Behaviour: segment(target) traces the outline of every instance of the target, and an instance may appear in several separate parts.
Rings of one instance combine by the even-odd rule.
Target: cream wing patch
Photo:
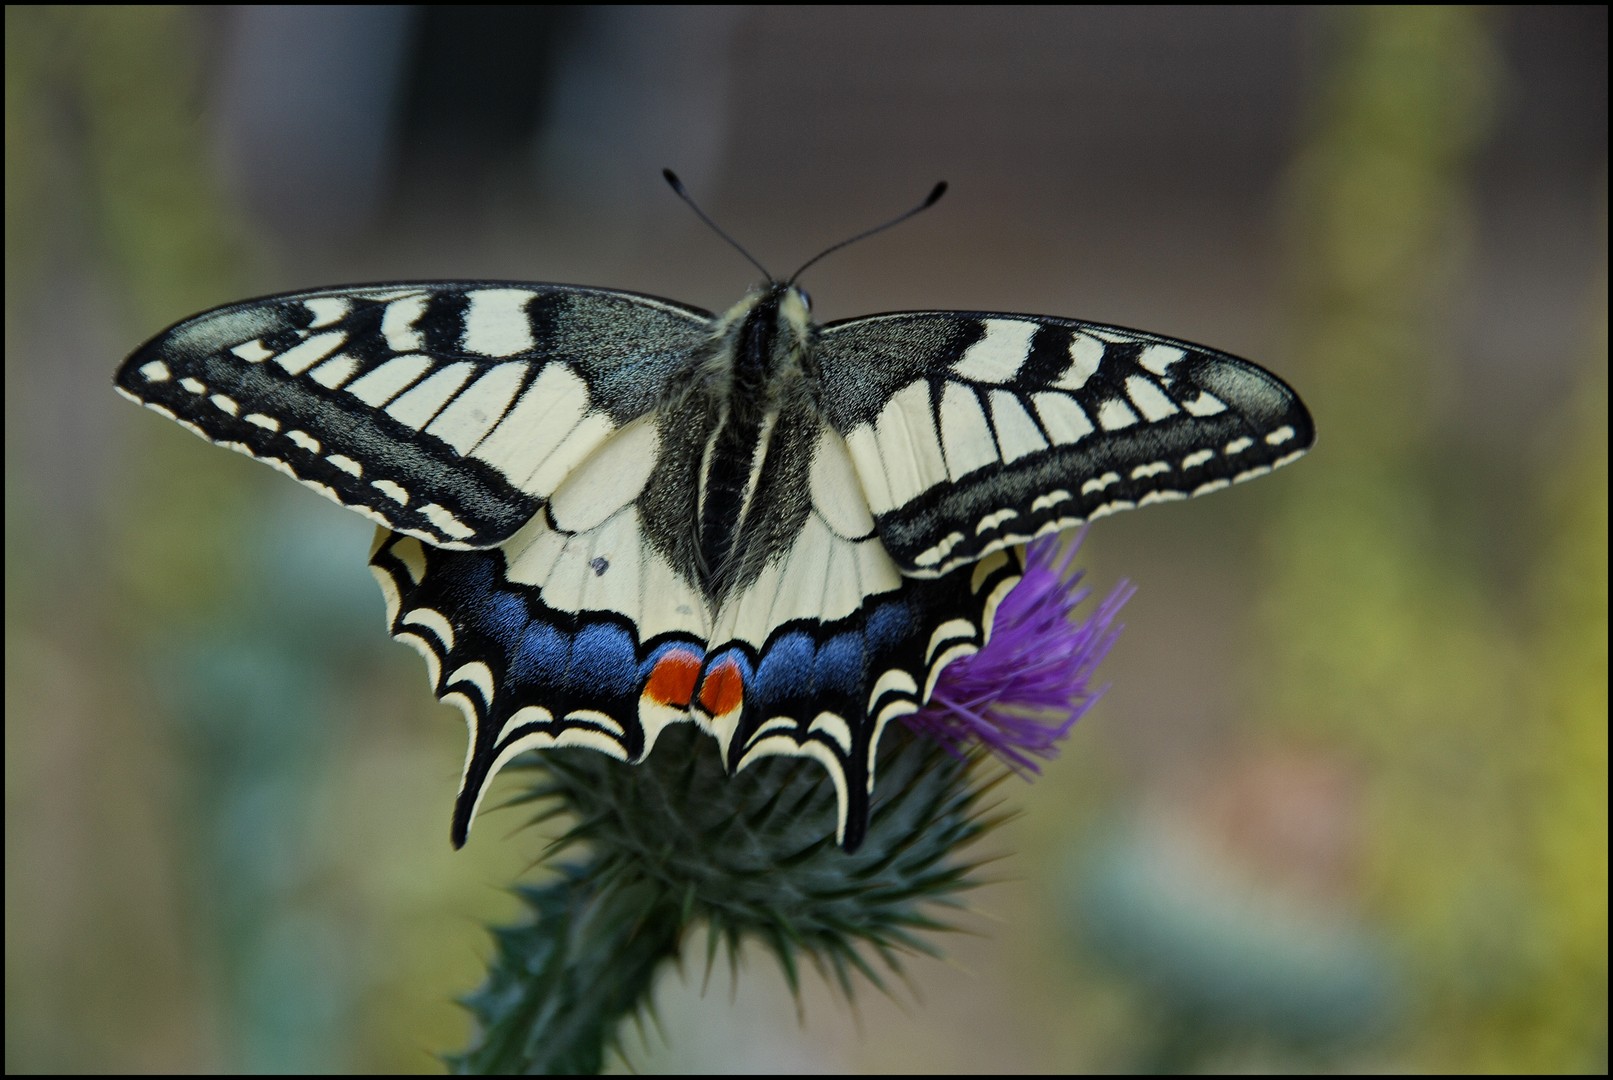
[[[642,417],[603,441],[579,464],[567,471],[566,478],[554,491],[549,502],[548,512],[556,527],[567,533],[581,533],[597,528],[613,515],[638,499],[655,466],[658,431],[651,417]]]
[[[563,612],[604,611],[626,616],[635,623],[640,641],[676,631],[704,639],[710,627],[703,598],[654,548],[645,535],[638,507],[627,505],[587,531],[572,534],[556,531],[541,513],[503,545],[508,581],[537,587],[544,603]]]

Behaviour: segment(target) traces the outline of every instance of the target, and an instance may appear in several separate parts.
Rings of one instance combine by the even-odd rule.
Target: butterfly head
[[[794,283],[767,281],[753,289],[718,320],[715,336],[722,343],[721,354],[729,357],[734,373],[768,381],[798,368],[809,347],[813,331],[809,296]]]
[[[756,328],[767,337],[774,370],[787,363],[797,363],[809,345],[812,333],[811,302],[807,293],[793,282],[783,283],[774,281],[761,287],[756,306],[756,316],[761,325]]]
[[[769,288],[778,293],[778,316],[781,327],[790,327],[804,342],[806,329],[811,325],[811,300],[809,294],[798,285],[772,283]]]

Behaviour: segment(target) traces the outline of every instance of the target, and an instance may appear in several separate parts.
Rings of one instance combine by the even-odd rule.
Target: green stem
[[[479,1038],[469,1049],[448,1059],[449,1068],[458,1073],[596,1074],[602,1069],[606,1049],[614,1043],[620,1021],[646,1004],[660,963],[676,955],[683,921],[680,906],[669,901],[658,883],[624,870],[618,861],[605,857],[584,866],[567,868],[561,880],[520,892],[534,917],[527,925],[498,931],[487,982],[464,1002],[483,1022]]]

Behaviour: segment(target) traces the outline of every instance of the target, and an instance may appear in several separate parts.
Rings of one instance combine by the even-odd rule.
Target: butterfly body
[[[135,352],[118,373],[118,389],[211,440],[260,459],[383,525],[370,561],[387,599],[390,630],[424,655],[437,695],[465,712],[471,737],[452,833],[461,844],[489,780],[509,758],[535,746],[580,745],[641,761],[668,724],[692,720],[715,738],[730,771],[775,753],[810,756],[824,764],[840,798],[840,841],[855,848],[867,823],[875,751],[886,723],[923,705],[945,665],[985,645],[998,604],[1019,579],[1024,542],[1112,511],[1215,490],[1297,458],[1314,438],[1308,414],[1286,385],[1245,360],[1155,335],[1066,319],[984,313],[910,312],[815,324],[799,288],[769,281],[721,316],[641,294],[543,284],[454,281],[332,288],[235,304],[182,321]]]

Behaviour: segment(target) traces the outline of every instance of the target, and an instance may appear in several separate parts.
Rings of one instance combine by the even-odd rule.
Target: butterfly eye
[[[809,313],[812,308],[812,301],[809,293],[803,288],[796,286],[795,289],[800,298],[801,302]]]

